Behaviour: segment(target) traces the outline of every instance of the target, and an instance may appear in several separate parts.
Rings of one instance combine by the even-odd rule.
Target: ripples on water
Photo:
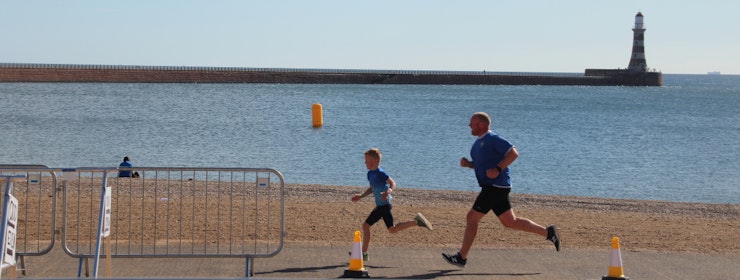
[[[522,155],[512,167],[514,192],[720,203],[740,203],[738,150],[740,145],[740,76],[665,75],[665,87],[495,86],[379,85],[185,84],[118,84],[12,83],[0,84],[2,128],[0,143],[5,150],[0,157],[0,163],[44,164],[53,167],[116,166],[124,155],[129,155],[137,166],[271,167],[282,172],[287,182],[366,186],[363,152],[370,147],[379,147],[384,155],[382,164],[402,187],[429,189],[478,190],[472,171],[458,167],[460,157],[467,156],[474,137],[469,134],[468,121],[472,112],[485,111],[492,115],[494,130],[515,144]],[[323,104],[324,126],[317,129],[311,128],[311,106],[314,102]]]

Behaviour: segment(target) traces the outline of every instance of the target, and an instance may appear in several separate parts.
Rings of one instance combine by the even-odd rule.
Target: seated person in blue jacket
[[[138,178],[140,173],[136,172],[131,172],[133,171],[129,169],[127,170],[119,170],[118,178],[119,177],[127,177]],[[132,168],[133,166],[128,156],[125,156],[122,163],[120,163],[119,167],[128,168]]]

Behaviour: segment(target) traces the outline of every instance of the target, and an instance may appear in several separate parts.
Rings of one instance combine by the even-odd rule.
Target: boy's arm
[[[396,184],[394,180],[390,177],[389,177],[386,182],[389,186],[389,192],[395,191],[394,190],[396,186]]]
[[[382,198],[383,200],[387,200],[388,195],[390,195],[394,190],[396,186],[396,184],[394,180],[390,177],[389,177],[386,182],[389,186],[389,189],[386,191],[382,193]]]
[[[371,194],[372,192],[372,187],[367,188],[362,194],[356,194],[351,198],[352,202],[354,202],[358,201],[362,198],[366,196]]]

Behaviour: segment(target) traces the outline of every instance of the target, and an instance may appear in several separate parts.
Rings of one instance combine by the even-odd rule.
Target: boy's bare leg
[[[371,227],[369,224],[365,223],[364,222],[362,226],[363,230],[362,247],[362,252],[367,252],[368,250],[370,240],[371,236]]]
[[[388,228],[389,232],[392,233],[396,233],[403,230],[407,229],[414,226],[417,226],[417,223],[414,221],[409,221],[405,222],[399,223],[393,226]]]

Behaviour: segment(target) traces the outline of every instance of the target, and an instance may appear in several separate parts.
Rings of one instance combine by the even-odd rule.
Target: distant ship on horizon
[[[721,75],[720,71],[711,71],[706,74],[710,75]]]

